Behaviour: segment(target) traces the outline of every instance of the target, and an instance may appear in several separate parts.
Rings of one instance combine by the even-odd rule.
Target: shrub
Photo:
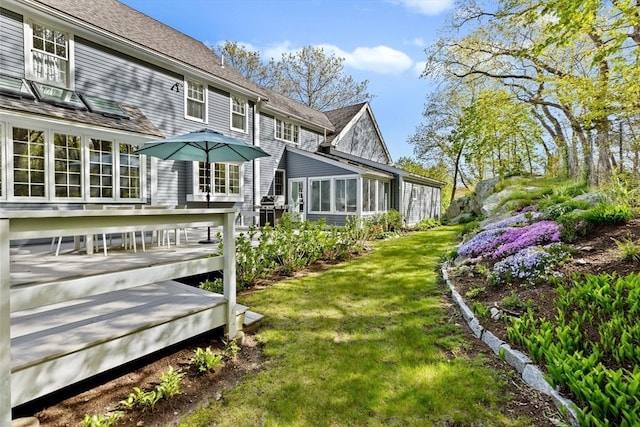
[[[573,212],[571,213],[562,215],[557,218],[556,221],[560,226],[560,237],[562,241],[569,243],[574,242],[577,238],[586,236],[591,225],[584,219],[584,213],[579,213]]]
[[[213,280],[207,280],[203,282],[200,283],[199,288],[210,292],[218,293],[222,294],[224,292],[223,279],[221,278],[216,278]]]
[[[424,219],[420,221],[410,228],[413,230],[416,231],[425,231],[436,227],[440,225],[439,221],[435,219],[431,218],[429,219]]]
[[[597,205],[586,212],[584,216],[586,221],[593,225],[623,225],[633,218],[633,211],[629,205],[623,204],[597,203]]]
[[[471,304],[471,309],[476,316],[481,319],[488,319],[490,314],[490,309],[482,303],[476,301]]]

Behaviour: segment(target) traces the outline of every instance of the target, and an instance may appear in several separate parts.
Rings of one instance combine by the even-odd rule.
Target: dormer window
[[[27,26],[28,37],[25,37],[27,54],[27,65],[26,69],[28,77],[36,81],[62,87],[70,88],[72,85],[71,79],[72,69],[71,61],[72,57],[72,41],[69,34],[44,24],[38,23],[32,23],[31,26]]]
[[[246,100],[232,95],[231,100],[231,129],[238,130],[243,132],[247,132],[247,113]]]
[[[186,99],[186,117],[192,119],[197,120],[202,122],[206,122],[207,113],[206,96],[206,89],[203,83],[198,82],[191,80],[186,80],[186,89],[185,93]]]

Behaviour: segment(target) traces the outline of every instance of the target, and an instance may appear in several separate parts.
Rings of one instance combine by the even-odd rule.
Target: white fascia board
[[[85,123],[66,120],[16,111],[0,110],[0,122],[5,121],[11,125],[15,125],[29,127],[43,127],[52,128],[60,132],[79,133],[89,133],[93,136],[100,137],[107,139],[114,139],[121,142],[133,145],[140,145],[148,141],[163,139],[160,136],[150,135],[133,132],[94,125]]]
[[[251,90],[235,84],[200,69],[158,52],[137,44],[125,38],[118,36],[73,17],[32,0],[2,0],[4,6],[9,5],[23,15],[36,16],[50,22],[52,18],[60,21],[63,25],[63,29],[79,36],[106,46],[117,51],[150,63],[164,69],[183,75],[187,75],[219,87],[245,96],[253,101],[257,100],[261,95]]]

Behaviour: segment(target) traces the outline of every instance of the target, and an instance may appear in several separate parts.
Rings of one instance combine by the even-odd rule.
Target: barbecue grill
[[[282,195],[268,195],[262,197],[259,209],[260,226],[264,226],[268,223],[272,226],[276,225],[280,220],[285,212],[286,212],[288,207],[285,203],[285,197]]]

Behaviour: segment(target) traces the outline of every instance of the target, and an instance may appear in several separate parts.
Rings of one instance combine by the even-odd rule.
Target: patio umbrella
[[[221,162],[243,162],[270,155],[258,147],[207,128],[167,138],[162,140],[146,142],[136,153],[148,155],[165,160],[197,161],[206,163],[206,184],[207,192],[206,196],[207,208],[210,208],[210,163]],[[207,240],[200,243],[211,243],[210,228],[208,228]]]

